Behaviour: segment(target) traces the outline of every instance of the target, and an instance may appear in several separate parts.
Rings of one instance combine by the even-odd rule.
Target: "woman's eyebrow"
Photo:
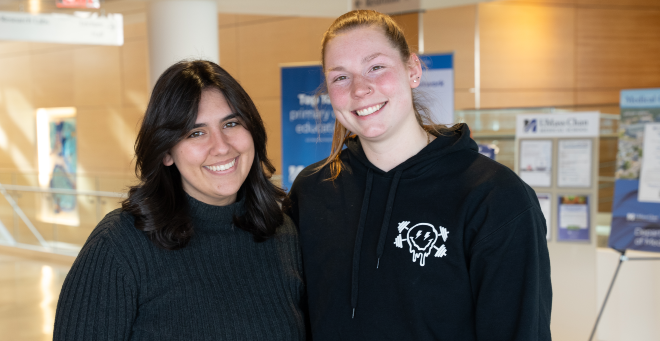
[[[375,53],[370,55],[364,58],[362,62],[365,63],[370,61],[383,54],[379,52],[377,52]]]
[[[238,117],[240,116],[236,113],[232,113],[222,118],[220,122],[224,122]],[[197,123],[193,125],[193,129],[199,128],[201,127],[205,127],[208,125],[205,123]]]
[[[231,114],[230,114],[224,117],[221,121],[222,122],[224,122],[238,117],[239,115],[237,113],[233,113]]]

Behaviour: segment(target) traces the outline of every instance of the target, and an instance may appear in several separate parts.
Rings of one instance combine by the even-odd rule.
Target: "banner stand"
[[[615,271],[610,285],[598,315],[588,341],[592,341],[598,326],[601,317],[604,311],[607,302],[611,292],[621,266],[624,261],[645,260],[660,260],[660,257],[629,257],[625,256],[626,250],[615,250],[620,253],[619,262]]]

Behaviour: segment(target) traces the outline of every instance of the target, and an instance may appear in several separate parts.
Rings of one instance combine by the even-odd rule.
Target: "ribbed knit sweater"
[[[221,207],[208,205],[189,197],[194,234],[186,248],[174,251],[164,250],[153,244],[142,231],[135,229],[133,215],[118,209],[108,214],[93,231],[74,263],[64,282],[57,307],[53,340],[305,340],[305,321],[300,301],[303,294],[302,266],[296,229],[287,215],[276,236],[262,243],[254,242],[251,234],[234,226],[232,220],[234,213],[243,213],[243,202]]]

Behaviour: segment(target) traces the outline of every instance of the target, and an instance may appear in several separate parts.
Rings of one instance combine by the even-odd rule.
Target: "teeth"
[[[212,166],[206,166],[204,167],[212,171],[223,171],[229,169],[234,166],[236,159],[233,159],[231,162],[224,165]]]
[[[366,108],[361,110],[357,110],[356,112],[358,115],[359,116],[365,116],[373,113],[374,112],[375,112],[384,106],[384,103],[380,104]]]

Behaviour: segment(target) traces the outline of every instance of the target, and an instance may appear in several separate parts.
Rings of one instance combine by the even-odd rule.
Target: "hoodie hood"
[[[387,175],[394,174],[399,171],[403,171],[403,178],[413,178],[426,170],[425,166],[430,164],[442,157],[455,152],[468,149],[479,152],[478,146],[476,142],[470,138],[470,130],[466,124],[462,124],[460,128],[453,132],[449,132],[442,135],[437,135],[433,132],[429,132],[437,138],[425,147],[418,153],[387,172],[381,170],[375,166],[369,161],[357,136],[348,139],[347,143],[347,147],[344,152],[348,151],[350,155],[366,167],[372,170],[378,174]]]
[[[359,287],[359,271],[362,243],[372,189],[374,173],[383,177],[392,178],[379,236],[376,254],[377,260],[376,268],[379,267],[381,257],[383,253],[391,215],[399,181],[403,179],[413,178],[427,171],[438,159],[455,152],[467,149],[471,149],[478,152],[478,147],[475,141],[470,138],[470,132],[467,125],[463,124],[459,129],[446,135],[435,135],[436,139],[430,143],[418,153],[387,172],[382,171],[371,163],[364,152],[358,137],[350,138],[347,142],[347,150],[349,157],[357,159],[366,169],[366,183],[355,241],[352,265],[351,295],[352,317],[354,317],[358,299]],[[353,168],[353,171],[359,172],[364,170]]]

